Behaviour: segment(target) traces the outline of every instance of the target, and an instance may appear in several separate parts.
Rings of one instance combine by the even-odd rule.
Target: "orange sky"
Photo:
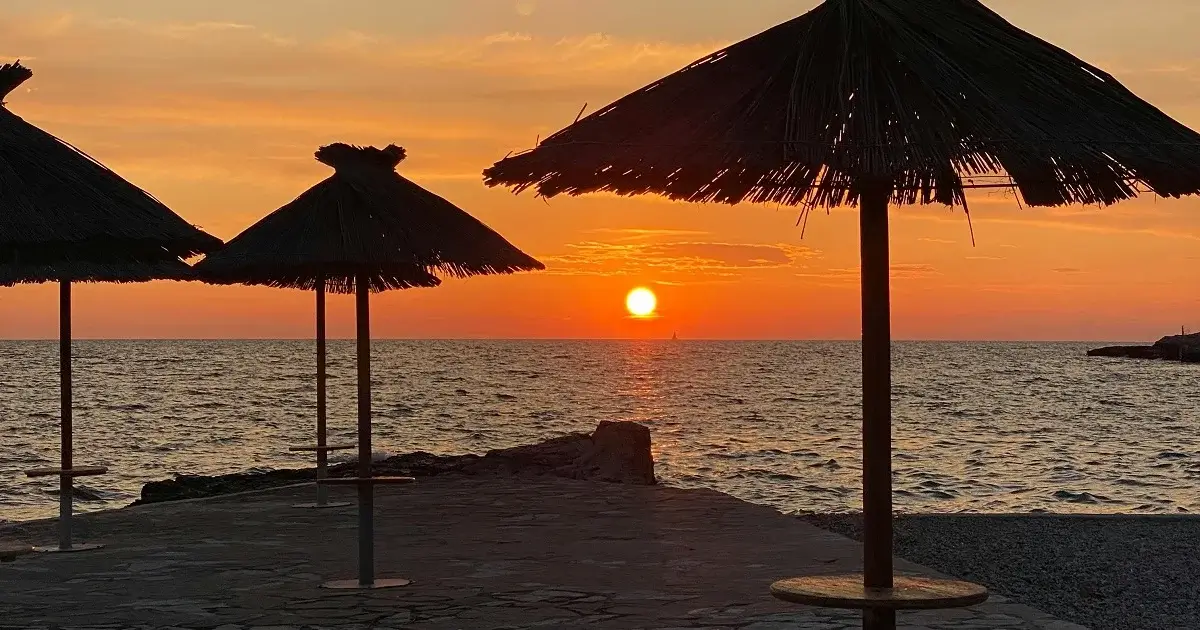
[[[857,338],[857,216],[847,209],[813,216],[803,240],[792,208],[704,206],[601,196],[543,201],[481,186],[481,169],[567,124],[586,101],[590,111],[713,50],[809,9],[813,0],[654,0],[440,0],[436,2],[380,2],[373,0],[210,0],[200,4],[147,0],[7,0],[0,28],[0,62],[20,57],[37,75],[8,99],[11,110],[92,154],[205,230],[226,239],[329,174],[310,157],[317,146],[334,141],[407,147],[402,173],[460,205],[548,264],[548,273],[446,282],[440,289],[394,292],[373,298],[376,337],[669,337],[673,330],[686,338]],[[1011,197],[995,193],[972,198],[977,246],[971,246],[964,216],[941,207],[905,208],[893,213],[894,325],[896,337],[932,339],[1152,339],[1185,325],[1199,327],[1200,200],[1138,200],[1108,208],[1020,209]],[[1200,127],[1200,43],[1192,34],[1200,9],[1193,0],[1056,0],[991,0],[988,4],[1019,25],[1111,71],[1137,93],[1192,127]],[[312,295],[296,291],[155,283],[80,287],[74,304],[77,337],[309,337],[312,333]],[[0,289],[0,338],[56,336],[56,293],[52,286]],[[661,318],[637,321],[624,316],[624,295],[639,284],[658,292]],[[331,336],[352,335],[351,302],[334,298],[330,305]]]

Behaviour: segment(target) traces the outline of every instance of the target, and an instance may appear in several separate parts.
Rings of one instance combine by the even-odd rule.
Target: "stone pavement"
[[[313,495],[311,486],[193,501],[157,504],[83,516],[77,524],[80,539],[107,543],[103,550],[75,554],[31,555],[0,566],[0,628],[155,629],[161,628],[242,630],[410,628],[431,629],[570,628],[653,629],[840,630],[860,627],[858,613],[801,608],[773,600],[767,590],[774,579],[804,574],[858,570],[860,550],[856,543],[778,513],[713,491],[628,486],[543,478],[441,478],[422,479],[417,485],[377,488],[377,568],[380,577],[407,577],[417,581],[409,587],[362,593],[319,589],[322,580],[355,576],[355,509],[303,510],[288,507]],[[1082,630],[997,596],[988,603],[973,609],[901,615],[901,627],[917,630]],[[36,522],[0,530],[0,540],[52,541],[53,523]],[[933,575],[932,571],[900,561],[899,570]]]

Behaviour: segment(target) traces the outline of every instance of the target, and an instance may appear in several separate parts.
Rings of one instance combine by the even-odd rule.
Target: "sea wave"
[[[376,341],[373,348],[374,457],[417,450],[450,455],[520,445],[575,431],[591,431],[600,420],[634,419],[651,426],[659,475],[666,484],[712,488],[789,512],[838,512],[861,508],[861,379],[858,343],[778,342],[660,342]],[[1200,433],[1194,429],[1200,402],[1190,394],[1195,372],[1175,363],[1088,360],[1084,344],[897,343],[894,349],[894,480],[896,509],[911,512],[1124,512],[1175,513],[1200,511]],[[288,446],[313,443],[315,391],[311,341],[78,341],[75,377],[75,461],[110,467],[109,475],[88,478],[82,510],[121,505],[139,494],[142,484],[178,473],[210,474],[312,465],[312,454],[288,452]],[[26,479],[23,469],[57,462],[57,342],[0,342],[0,373],[5,374],[0,402],[0,430],[7,440],[0,461],[0,502],[7,520],[51,516],[58,507],[47,483]],[[354,443],[357,413],[354,342],[329,342],[329,441]],[[333,454],[334,461],[354,461],[354,450]]]

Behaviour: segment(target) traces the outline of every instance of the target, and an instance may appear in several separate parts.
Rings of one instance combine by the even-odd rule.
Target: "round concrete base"
[[[339,508],[352,506],[354,504],[350,502],[327,502],[323,504],[315,503],[304,503],[294,504],[290,507],[305,509],[316,509]]]
[[[44,553],[74,553],[99,549],[104,547],[104,544],[88,543],[90,544],[74,544],[68,548],[62,548],[58,546],[36,546],[33,548],[35,552]]]
[[[328,581],[322,584],[322,588],[341,590],[372,590],[401,587],[411,585],[413,580],[394,578],[392,579],[378,579],[370,584],[363,585],[356,579]]]

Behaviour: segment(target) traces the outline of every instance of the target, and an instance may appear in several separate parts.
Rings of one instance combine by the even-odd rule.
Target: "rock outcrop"
[[[1093,357],[1127,358],[1144,359],[1162,359],[1163,357],[1159,349],[1153,346],[1111,346],[1088,350],[1087,356]]]
[[[1200,362],[1200,333],[1166,336],[1149,346],[1142,345],[1132,346],[1113,346],[1089,350],[1087,356],[1145,359],[1169,360],[1193,363]]]
[[[392,457],[372,463],[373,474],[424,477],[450,474],[471,475],[549,475],[574,479],[638,485],[656,484],[649,428],[637,423],[603,421],[592,434],[573,434],[547,440],[537,444],[490,451],[484,455],[439,456],[422,451]],[[177,475],[174,479],[148,483],[143,486],[140,498],[134,505],[202,497],[276,487],[315,479],[315,469],[285,469],[214,476]],[[346,477],[356,475],[356,463],[351,462],[332,465],[328,470],[330,477]]]
[[[640,424],[629,422],[602,422],[591,437],[591,445],[564,470],[560,470],[556,473],[573,478],[626,484],[651,485],[655,483],[654,464],[651,452],[651,436],[648,428]]]

